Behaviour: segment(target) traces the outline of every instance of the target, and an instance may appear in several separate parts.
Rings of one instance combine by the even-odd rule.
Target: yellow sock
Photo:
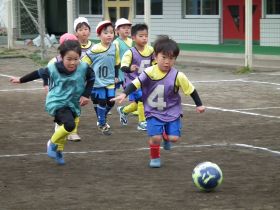
[[[59,127],[52,136],[51,138],[51,142],[57,145],[58,145],[58,149],[56,150],[62,151],[64,148],[64,146],[66,142],[66,136],[71,132],[66,131],[64,127],[64,125],[63,125]]]
[[[135,102],[133,102],[123,108],[123,112],[126,114],[128,114],[133,112],[137,110],[137,103]]]
[[[79,117],[76,117],[75,120],[75,127],[73,131],[70,133],[77,133],[78,126],[80,121]]]
[[[138,102],[138,116],[139,122],[147,121],[146,120],[144,112],[144,107],[143,102]]]

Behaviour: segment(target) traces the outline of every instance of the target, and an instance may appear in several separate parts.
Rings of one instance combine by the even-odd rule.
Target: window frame
[[[220,14],[216,15],[202,15],[204,14],[196,15],[190,15],[186,14],[186,1],[188,0],[184,0],[183,3],[182,9],[183,11],[183,15],[184,13],[183,17],[186,19],[214,19],[221,18],[221,10],[222,12],[221,8],[222,4],[221,6],[221,0],[218,0],[218,13]],[[203,11],[203,1],[205,0],[200,0],[202,1],[200,10]]]
[[[156,15],[150,14],[150,17],[153,19],[162,19],[163,17],[163,5],[164,1],[163,3],[164,0],[160,0],[162,1],[162,15]],[[137,7],[136,0],[134,1],[135,9],[134,7],[135,11],[135,18],[139,18],[143,19],[145,15],[137,15],[137,11],[136,13]],[[152,12],[152,7],[151,9],[151,14]],[[152,5],[152,0],[150,0],[151,2]],[[144,3],[144,0],[143,1]]]
[[[102,8],[101,14],[91,14],[90,11],[91,13],[91,8],[92,0],[89,0],[88,14],[80,13],[80,2],[84,0],[78,0],[77,3],[78,5],[77,6],[78,10],[77,8],[78,14],[79,16],[83,16],[87,18],[88,17],[94,17],[103,18],[104,16],[104,2],[105,1],[101,0]]]
[[[279,10],[279,14],[267,14],[267,1],[268,0],[264,1],[264,9],[263,10],[265,14],[265,18],[270,19],[279,19],[280,17],[280,12]]]

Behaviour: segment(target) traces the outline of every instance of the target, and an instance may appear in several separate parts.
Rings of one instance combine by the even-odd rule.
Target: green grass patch
[[[238,68],[236,73],[239,74],[248,74],[253,72],[252,68],[251,68],[248,66],[243,66],[245,67]]]
[[[42,52],[39,51],[35,51],[34,53],[30,54],[29,58],[33,60],[33,62],[34,62],[40,65],[41,66],[46,66],[48,64],[49,60],[42,60],[41,57],[40,53]]]

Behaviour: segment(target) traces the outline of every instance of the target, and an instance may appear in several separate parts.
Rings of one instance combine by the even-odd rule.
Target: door
[[[133,0],[105,0],[105,19],[109,20],[114,24],[118,18],[125,18],[131,21],[132,17],[132,8]]]
[[[223,35],[224,41],[229,40],[244,40],[245,38],[245,1],[243,0],[224,0],[223,3]],[[261,7],[261,0],[253,0],[253,9],[252,14],[253,28],[253,40],[255,41],[259,41],[260,39],[260,29]]]
[[[66,32],[67,32],[67,4],[66,0],[59,0],[61,1],[53,0],[47,0],[49,1],[45,1],[45,21],[47,32],[50,34],[60,35]]]

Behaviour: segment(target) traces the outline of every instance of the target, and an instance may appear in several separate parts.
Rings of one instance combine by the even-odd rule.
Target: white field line
[[[212,83],[227,82],[236,82],[251,83],[264,84],[271,85],[280,86],[280,83],[265,82],[261,81],[248,80],[240,79],[235,79],[233,80],[208,80],[202,81],[204,80],[200,81],[192,81],[192,83]]]
[[[247,148],[251,150],[255,150],[258,151],[258,150],[266,152],[277,155],[280,155],[280,151],[273,150],[263,147],[259,147],[251,145],[245,144],[227,144],[223,143],[225,144],[213,144],[193,145],[180,145],[171,147],[174,149],[177,148],[195,148],[214,147],[236,147]],[[80,151],[64,152],[64,154],[85,154],[102,153],[115,152],[117,153],[122,152],[126,152],[130,151],[132,152],[139,151],[148,150],[151,148],[136,148],[132,149],[114,150],[100,150],[84,151]],[[46,155],[46,153],[35,153],[31,154],[16,154],[4,155],[0,155],[0,158],[21,157],[32,156],[37,156]]]
[[[239,80],[242,82],[247,83],[251,83],[264,84],[271,85],[280,86],[280,83],[275,83],[267,82],[259,81],[255,81],[251,80],[253,81],[247,80]]]
[[[261,75],[274,76],[280,76],[280,73],[251,73],[249,74],[257,75]]]
[[[239,82],[243,80],[244,79],[234,79],[230,80],[206,80],[196,81],[192,81],[192,83],[212,83],[227,82]]]
[[[224,112],[229,112],[243,114],[247,115],[258,116],[268,118],[273,118],[280,119],[280,116],[267,115],[263,114],[255,113],[251,112],[241,111],[233,109],[228,109],[216,107],[207,106],[206,109],[212,110],[216,110]],[[183,106],[188,106],[195,107],[195,105],[191,104],[186,104],[182,103]]]
[[[280,109],[280,107],[264,107],[262,108],[249,108],[241,109],[237,109],[235,110],[242,111],[255,110],[261,110],[274,109]]]

